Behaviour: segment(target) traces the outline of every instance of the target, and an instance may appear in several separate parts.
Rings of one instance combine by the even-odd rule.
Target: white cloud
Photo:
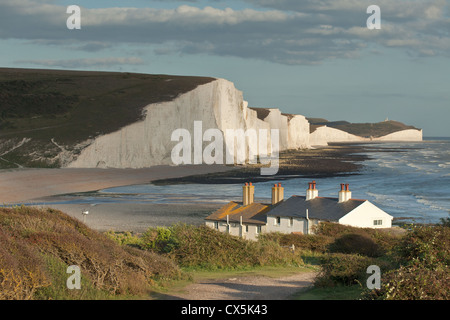
[[[37,2],[33,0],[5,0],[0,3],[0,38],[28,39],[34,41],[75,42],[74,48],[87,51],[97,51],[117,45],[133,43],[152,46],[152,51],[158,54],[195,53],[235,56],[245,58],[259,59],[288,64],[316,64],[328,59],[357,57],[368,44],[404,49],[417,56],[430,55],[450,55],[448,5],[445,0],[403,1],[380,0],[376,3],[381,7],[382,30],[369,30],[364,26],[368,15],[365,10],[373,1],[339,0],[306,1],[290,0],[244,0],[262,9],[220,9],[209,6],[204,8],[185,5],[172,9],[134,8],[116,8],[82,9],[82,29],[74,31],[65,28],[66,13],[64,7],[52,1]]]

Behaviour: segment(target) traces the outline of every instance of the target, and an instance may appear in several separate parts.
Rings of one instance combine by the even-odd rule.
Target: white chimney
[[[318,197],[318,190],[316,188],[316,182],[314,181],[309,183],[309,187],[306,192],[306,200],[311,200],[317,197]]]
[[[345,202],[351,199],[351,192],[349,189],[349,184],[341,184],[341,189],[339,192],[339,203]]]

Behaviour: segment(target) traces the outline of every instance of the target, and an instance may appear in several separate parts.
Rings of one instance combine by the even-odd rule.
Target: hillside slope
[[[111,133],[125,126],[143,119],[143,108],[152,103],[172,100],[181,94],[192,90],[198,86],[214,80],[214,78],[123,73],[20,69],[0,68],[0,168],[21,166],[32,167],[58,167],[63,165],[62,159],[76,154],[85,147],[88,141],[100,135]]]
[[[0,208],[0,300],[9,299],[100,299],[113,297],[120,294],[139,295],[146,294],[157,279],[166,278],[175,279],[181,275],[181,271],[172,261],[157,254],[126,246],[120,246],[105,235],[91,229],[82,223],[57,210],[49,209],[38,209],[27,207],[19,207],[11,209]],[[67,267],[75,264],[80,267],[82,283],[81,290],[68,290],[65,283],[68,278]]]

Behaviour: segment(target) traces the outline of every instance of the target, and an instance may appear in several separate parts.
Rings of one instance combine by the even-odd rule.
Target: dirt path
[[[316,272],[304,272],[298,274],[274,278],[263,276],[255,276],[233,277],[222,279],[205,280],[186,286],[182,292],[177,293],[173,293],[165,298],[170,299],[205,300],[285,300],[290,298],[293,294],[312,286]]]

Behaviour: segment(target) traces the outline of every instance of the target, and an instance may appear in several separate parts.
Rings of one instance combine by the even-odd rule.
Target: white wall
[[[243,224],[242,226],[238,223],[234,222],[230,222],[229,230],[227,230],[227,222],[218,222],[218,228],[216,228],[215,222],[207,220],[204,224],[209,227],[225,233],[227,232],[231,235],[241,237],[245,239],[252,240],[257,240],[260,233],[258,231],[258,225],[252,224]],[[262,225],[261,228],[261,233],[266,232],[266,226]],[[246,231],[246,226],[248,226],[248,231]]]
[[[368,201],[365,202],[350,212],[339,220],[339,224],[343,224],[357,227],[370,228],[390,228],[392,225],[392,221],[393,217],[377,207]],[[374,220],[382,220],[382,225],[374,225]]]

